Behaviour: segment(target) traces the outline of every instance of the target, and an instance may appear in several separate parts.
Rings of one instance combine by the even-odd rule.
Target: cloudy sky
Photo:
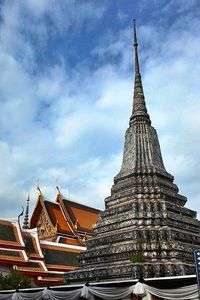
[[[0,0],[0,147],[0,191],[1,217],[16,217],[30,192],[32,209],[37,199],[37,180],[45,197],[52,200],[56,197],[56,181],[65,197],[100,208],[104,209],[104,198],[109,195],[114,176],[118,173],[121,165],[124,137],[131,112],[133,88],[133,45],[132,19],[137,18],[137,24],[142,78],[149,113],[159,136],[163,157],[167,171],[174,175],[181,193],[189,198],[187,206],[200,212],[200,86],[199,82],[200,72],[200,0],[100,0],[39,0]]]

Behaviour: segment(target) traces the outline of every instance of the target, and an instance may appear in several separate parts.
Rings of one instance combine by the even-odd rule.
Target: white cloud
[[[35,188],[38,177],[42,191],[48,198],[55,199],[56,192],[55,187],[57,179],[63,194],[70,196],[75,200],[103,208],[105,197],[109,195],[113,179],[120,169],[124,135],[131,114],[132,96],[133,60],[132,33],[130,27],[113,33],[111,27],[99,37],[99,42],[91,51],[91,62],[87,65],[88,59],[70,67],[64,57],[69,55],[68,39],[81,33],[87,31],[91,39],[90,32],[105,14],[105,6],[95,7],[92,0],[83,5],[80,1],[59,2],[39,1],[6,1],[2,8],[0,63],[3,75],[0,81],[0,104],[1,112],[0,125],[1,139],[0,148],[1,182],[0,201],[7,204],[2,211],[6,216],[16,215],[21,209],[21,204],[30,190],[32,200],[32,207],[37,196]],[[200,142],[198,136],[199,116],[199,79],[200,67],[197,62],[200,42],[198,33],[200,24],[199,19],[192,17],[190,13],[173,21],[166,31],[165,25],[159,27],[156,22],[138,27],[139,47],[145,94],[153,126],[158,130],[166,168],[175,176],[175,180],[183,193],[191,198],[188,203],[189,207],[198,208],[199,150]],[[64,50],[57,54],[57,58],[53,64],[43,55],[48,53],[48,44],[51,39],[64,36],[66,42]],[[44,66],[40,67],[40,58]]]
[[[120,22],[123,23],[124,22],[129,18],[127,14],[124,13],[120,10],[118,10],[118,12],[117,16]]]

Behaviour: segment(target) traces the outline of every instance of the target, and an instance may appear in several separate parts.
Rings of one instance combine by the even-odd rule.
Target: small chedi
[[[151,121],[146,106],[140,72],[138,54],[138,45],[135,24],[134,25],[135,80],[133,102],[133,110],[125,137],[123,160],[120,172],[114,179],[114,183],[111,189],[111,195],[105,199],[105,210],[101,213],[98,221],[94,228],[94,237],[86,242],[87,250],[79,255],[81,269],[65,274],[65,281],[95,281],[118,280],[137,278],[142,275],[146,278],[195,274],[193,255],[193,249],[200,247],[200,223],[196,218],[196,212],[185,207],[187,198],[179,194],[178,186],[173,182],[174,177],[166,171],[163,162],[156,130],[151,125]]]

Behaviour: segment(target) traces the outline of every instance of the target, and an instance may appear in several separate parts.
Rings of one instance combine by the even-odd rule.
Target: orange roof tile
[[[72,230],[71,230],[69,225],[66,219],[65,219],[59,204],[50,202],[51,201],[44,201],[45,206],[49,215],[53,225],[56,226],[57,224],[57,232],[64,233],[66,234],[73,235]]]
[[[82,251],[76,248],[72,248],[65,246],[59,245],[58,243],[48,242],[50,243],[46,242],[41,242],[41,247],[44,253],[47,250],[45,249],[49,249],[53,251],[61,251],[68,252],[79,253]],[[84,247],[80,248],[84,250],[86,248]]]
[[[42,205],[43,198],[42,200],[41,196],[39,196],[35,207],[32,215],[30,221],[30,228],[35,228],[37,225],[38,219],[43,208]]]
[[[66,237],[59,237],[58,243],[71,245],[82,246],[82,242],[81,244],[80,242],[78,239],[74,239]]]
[[[63,199],[63,203],[73,223],[75,224],[78,219],[77,228],[78,229],[76,230],[81,231],[88,233],[92,233],[93,229],[92,225],[96,223],[97,221],[98,215],[100,212],[100,210],[95,209],[82,204],[77,203],[69,200]]]
[[[46,262],[46,265],[49,271],[62,271],[64,272],[71,271],[75,270],[79,268],[79,266],[75,267],[75,266],[66,265],[62,265],[48,264]]]

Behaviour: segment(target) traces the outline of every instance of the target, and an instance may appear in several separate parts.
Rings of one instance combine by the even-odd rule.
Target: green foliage
[[[35,286],[30,277],[25,276],[18,271],[13,271],[7,275],[3,276],[5,275],[0,274],[0,290],[17,289],[26,288],[30,288]]]
[[[146,239],[142,237],[140,238],[139,238],[136,240],[138,244],[142,244],[146,243]]]
[[[141,263],[145,261],[145,258],[143,252],[139,251],[141,252],[138,252],[131,256],[130,260],[135,263]]]
[[[135,245],[137,249],[130,258],[130,260],[134,263],[141,263],[145,262],[145,258],[144,254],[142,250],[143,246],[141,246],[147,242],[145,238],[141,237],[135,240],[134,241],[134,245]]]

